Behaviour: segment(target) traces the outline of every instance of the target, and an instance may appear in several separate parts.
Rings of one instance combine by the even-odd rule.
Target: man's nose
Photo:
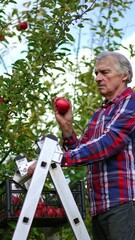
[[[95,80],[97,81],[101,81],[102,79],[102,74],[100,72],[96,74],[96,76]]]

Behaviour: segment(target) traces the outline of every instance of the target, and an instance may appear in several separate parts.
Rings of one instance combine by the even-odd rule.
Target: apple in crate
[[[65,217],[65,215],[66,217],[65,212],[63,208],[56,208],[56,217],[61,218]]]
[[[12,195],[12,203],[15,204],[19,204],[20,202],[20,198],[18,196],[14,195]]]
[[[37,207],[34,217],[39,218],[37,217],[42,217],[43,215],[43,209],[46,207],[45,202],[40,200]]]
[[[18,217],[20,216],[21,210],[22,209],[17,209],[15,212],[15,216]]]
[[[42,210],[42,216],[45,217],[47,216],[47,207],[45,205]]]
[[[52,206],[47,206],[47,217],[55,217],[56,215],[56,211],[54,207]]]

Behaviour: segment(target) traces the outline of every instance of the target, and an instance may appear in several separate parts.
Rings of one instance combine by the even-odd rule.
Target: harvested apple
[[[55,217],[56,215],[56,211],[54,207],[52,206],[47,206],[47,217]]]
[[[61,218],[65,217],[66,216],[65,212],[63,208],[56,208],[56,217]]]
[[[60,97],[61,98],[57,98],[56,101],[56,106],[58,110],[59,113],[61,114],[65,114],[69,109],[70,108],[70,104],[68,100],[64,98]]]

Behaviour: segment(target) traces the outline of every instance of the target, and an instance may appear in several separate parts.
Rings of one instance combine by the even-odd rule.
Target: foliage
[[[81,136],[87,126],[87,122],[102,101],[101,97],[98,93],[93,74],[94,68],[94,58],[101,50],[118,50],[120,47],[129,48],[121,45],[123,34],[122,27],[117,27],[118,22],[123,18],[132,1],[104,0],[99,0],[95,1],[87,0],[82,1],[76,0],[44,0],[22,1],[22,8],[17,8],[17,1],[3,0],[0,4],[0,35],[4,36],[4,40],[0,42],[0,56],[1,66],[5,69],[5,73],[0,76],[0,96],[4,99],[0,106],[0,158],[1,166],[0,173],[1,181],[14,174],[14,164],[13,160],[15,156],[21,153],[25,155],[30,160],[37,157],[35,150],[35,141],[40,135],[44,135],[49,132],[55,133],[61,140],[61,134],[54,119],[51,102],[51,98],[55,96],[61,96],[69,98],[73,105],[73,119],[74,127],[78,135]],[[17,44],[15,42],[24,43],[24,48],[21,54],[9,70],[3,57],[8,56],[9,46],[12,41],[14,42],[13,47]],[[91,51],[88,59],[84,54],[80,61],[79,57],[80,43],[82,31],[86,25],[89,26],[89,36],[90,40],[87,49]],[[65,176],[69,179],[71,183],[79,179],[85,179],[85,170],[83,166],[78,169],[72,168],[64,169]],[[60,231],[59,235],[63,240],[73,238],[72,231],[67,228]],[[45,235],[38,230],[34,228],[31,232],[32,239],[44,239]],[[21,31],[17,30],[17,26],[22,21],[28,22],[28,29]],[[91,233],[90,219],[89,215],[86,220],[86,225]],[[129,50],[131,57],[135,55],[134,47],[130,45]],[[79,38],[76,38],[75,34],[76,28],[79,33]],[[9,238],[10,230],[5,237],[5,240]],[[74,47],[76,58],[73,59],[73,51]],[[8,15],[6,8],[12,9]],[[1,229],[0,234],[3,240],[3,234]]]

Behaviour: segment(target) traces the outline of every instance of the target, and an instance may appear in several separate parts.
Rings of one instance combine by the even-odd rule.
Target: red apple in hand
[[[17,27],[17,28],[19,31],[24,30],[28,28],[28,23],[26,22],[20,22]]]
[[[56,106],[58,110],[58,111],[60,114],[64,114],[69,110],[70,106],[70,104],[67,99],[60,97],[61,98],[57,98],[56,101]]]

